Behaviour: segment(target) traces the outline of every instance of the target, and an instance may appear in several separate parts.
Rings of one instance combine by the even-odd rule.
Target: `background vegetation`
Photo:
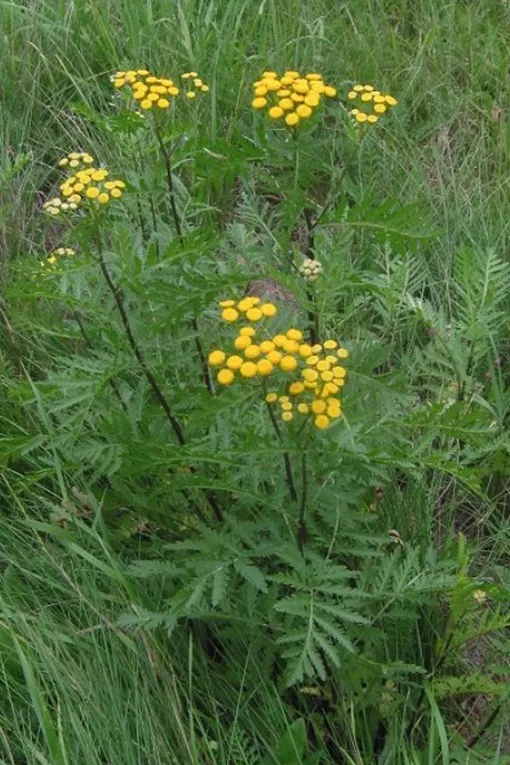
[[[274,0],[81,0],[1,2],[0,339],[0,556],[0,756],[4,763],[231,763],[296,765],[300,763],[506,763],[508,756],[508,560],[509,384],[508,258],[510,6],[505,2]],[[347,139],[332,119],[307,155],[303,171],[312,196],[325,200],[325,178],[342,189],[315,243],[326,272],[318,292],[322,324],[352,350],[344,405],[347,420],[321,441],[312,458],[314,499],[323,509],[312,523],[313,552],[305,567],[278,517],[288,501],[279,465],[280,454],[256,398],[233,388],[211,401],[203,386],[188,320],[196,316],[208,350],[223,339],[213,305],[262,277],[275,280],[294,298],[282,301],[287,319],[302,326],[307,297],[288,260],[302,228],[303,196],[289,193],[289,156],[265,132],[250,107],[252,83],[265,68],[317,70],[344,92],[349,82],[372,82],[399,97],[399,108],[362,143]],[[61,231],[40,213],[57,180],[56,160],[73,149],[89,151],[132,185],[152,230],[154,199],[158,233],[145,243],[132,207],[113,215],[104,245],[127,295],[132,324],[151,366],[175,396],[175,407],[191,436],[185,451],[176,449],[129,348],[93,259],[79,257],[58,279],[40,275],[38,262],[60,243]],[[212,89],[174,138],[177,194],[191,231],[182,245],[165,216],[164,170],[151,143],[141,147],[114,99],[109,77],[116,69],[142,66],[165,74],[197,69]],[[341,580],[341,564],[361,583],[323,626],[308,618],[312,598],[328,600]],[[218,493],[226,510],[224,525],[197,524],[190,501],[204,489]],[[335,549],[337,568],[328,570],[321,552]],[[91,232],[84,228],[72,243],[88,247]],[[311,626],[312,641],[304,642],[302,620]],[[202,484],[188,469],[199,464]],[[126,405],[117,405],[112,380]]]

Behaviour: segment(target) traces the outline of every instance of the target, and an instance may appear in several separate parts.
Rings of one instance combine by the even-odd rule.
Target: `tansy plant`
[[[156,193],[164,170],[169,205],[161,193],[151,211],[154,238],[133,230],[134,191],[144,187],[135,174],[116,177],[85,151],[72,152],[57,162],[64,177],[44,208],[56,221],[69,222],[68,236],[80,237],[79,286],[59,321],[75,320],[82,336],[57,331],[59,356],[69,336],[73,345],[65,372],[43,382],[45,429],[52,427],[47,444],[62,460],[61,485],[77,466],[94,496],[102,529],[125,507],[135,516],[138,541],[140,513],[156,523],[163,546],[149,548],[148,572],[165,571],[164,588],[143,588],[156,593],[165,613],[150,615],[152,597],[130,609],[130,624],[161,626],[171,632],[182,619],[186,630],[204,634],[215,624],[215,643],[227,647],[243,613],[249,614],[256,660],[276,678],[286,665],[286,683],[302,685],[306,677],[319,677],[325,686],[338,667],[344,680],[360,675],[360,689],[351,706],[366,704],[366,689],[388,678],[395,621],[402,618],[402,580],[421,621],[429,601],[437,598],[438,582],[424,578],[405,559],[405,572],[386,552],[388,530],[379,538],[376,515],[362,512],[368,494],[394,469],[400,475],[411,458],[405,450],[410,438],[390,431],[403,402],[380,381],[374,394],[368,370],[356,376],[351,398],[344,399],[348,350],[319,326],[318,315],[328,298],[314,292],[327,282],[315,248],[314,232],[337,193],[313,181],[335,151],[320,132],[328,122],[344,116],[335,89],[316,73],[266,71],[256,84],[254,106],[272,149],[289,150],[291,177],[264,166],[265,176],[285,201],[297,189],[290,209],[303,217],[307,236],[300,264],[292,259],[292,236],[278,267],[289,262],[299,279],[282,278],[288,289],[308,296],[301,314],[292,295],[287,301],[290,311],[309,318],[306,329],[300,319],[283,319],[275,302],[254,296],[231,299],[226,287],[247,283],[246,261],[252,278],[278,280],[279,272],[248,247],[231,258],[223,245],[224,219],[215,230],[185,214],[194,190],[182,171],[178,198],[174,192],[177,170],[187,164],[173,154],[179,133],[177,99],[189,112],[209,89],[194,70],[171,80],[143,69],[116,73],[114,83],[128,107],[143,112],[147,140],[141,142],[143,178],[150,178],[150,162],[155,163]],[[203,355],[195,315],[220,292],[221,340],[209,341],[210,353]],[[351,99],[370,125],[394,105],[394,99],[367,86],[357,86]],[[66,242],[42,262],[49,283],[60,259],[72,254]],[[225,422],[231,401],[250,408],[252,416]],[[350,316],[338,316],[339,300],[327,320],[352,329]],[[172,560],[154,566],[159,549],[165,557],[170,547]],[[286,240],[277,224],[271,231],[275,244]],[[409,538],[403,532],[397,547],[403,558]],[[198,353],[204,384],[191,366]],[[351,130],[362,141],[373,128]],[[310,152],[312,172],[300,174]],[[383,367],[378,337],[375,365]],[[274,461],[283,459],[283,479]],[[159,232],[163,248],[154,253]],[[278,219],[268,216],[267,229]]]

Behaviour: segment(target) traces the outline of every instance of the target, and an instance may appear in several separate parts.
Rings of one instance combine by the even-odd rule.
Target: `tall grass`
[[[97,137],[81,119],[76,107],[99,108],[109,100],[108,74],[117,67],[143,63],[160,69],[198,67],[213,84],[209,140],[213,142],[221,135],[239,136],[249,116],[245,107],[251,75],[270,63],[277,67],[311,62],[338,82],[356,74],[360,81],[373,80],[399,94],[402,106],[389,134],[384,136],[383,160],[364,169],[360,183],[383,182],[387,192],[406,200],[420,198],[433,212],[444,233],[439,259],[448,264],[459,241],[470,241],[476,246],[506,248],[508,223],[504,211],[508,202],[509,141],[505,118],[509,92],[508,78],[510,17],[506,3],[437,2],[433,1],[386,3],[381,0],[339,4],[324,0],[302,3],[295,0],[227,0],[223,2],[188,0],[150,2],[75,0],[71,3],[40,1],[24,5],[3,1],[0,7],[3,34],[2,67],[3,108],[0,117],[4,174],[20,154],[30,158],[7,184],[2,225],[10,258],[19,250],[34,251],[37,226],[35,200],[43,187],[55,155],[71,145],[94,147]],[[118,146],[103,147],[108,160],[114,160]]]

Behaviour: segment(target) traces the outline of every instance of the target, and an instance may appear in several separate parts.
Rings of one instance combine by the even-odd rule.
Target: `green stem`
[[[149,367],[148,367],[143,354],[133,334],[132,330],[124,305],[123,295],[119,287],[115,286],[112,280],[100,248],[99,250],[99,261],[100,267],[108,287],[114,299],[130,346],[155,396],[162,408],[176,437],[178,442],[181,446],[185,445],[185,440],[183,430],[179,422],[172,413],[170,406],[167,400]]]
[[[308,538],[308,534],[305,519],[307,502],[308,486],[307,461],[307,453],[305,448],[302,452],[301,463],[302,483],[299,515],[298,528],[298,548],[302,555],[304,552],[304,546]]]
[[[182,224],[177,210],[170,157],[172,152],[167,152],[160,129],[155,118],[154,122],[155,134],[160,147],[163,160],[165,166],[166,176],[170,205],[172,216],[178,237],[182,243],[183,237]]]
[[[286,481],[291,499],[292,501],[297,503],[298,499],[297,491],[296,491],[291,462],[289,453],[284,449],[282,447],[282,453],[284,464],[286,477]],[[282,435],[273,410],[270,404],[266,401],[266,405],[268,409],[270,419],[279,442],[282,446]]]
[[[171,212],[177,234],[182,246],[184,243],[182,224],[177,208],[176,202],[171,163],[171,151],[167,151],[160,129],[155,118],[154,123],[155,133],[161,152],[165,167],[167,184]],[[206,357],[201,342],[199,332],[198,321],[194,315],[191,320],[192,329],[194,333],[196,349],[199,357],[204,382],[210,394],[214,393]]]

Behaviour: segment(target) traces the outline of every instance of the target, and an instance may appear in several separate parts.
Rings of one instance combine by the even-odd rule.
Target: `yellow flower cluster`
[[[58,215],[64,212],[76,210],[84,201],[90,201],[96,202],[100,205],[106,205],[113,199],[119,199],[122,195],[126,185],[122,180],[114,179],[109,179],[109,171],[103,168],[98,168],[88,164],[88,155],[81,155],[71,154],[66,157],[67,165],[60,160],[59,165],[64,167],[69,166],[71,162],[86,163],[84,168],[76,170],[74,175],[67,176],[60,186],[61,196],[49,200],[43,204],[44,211],[53,215]],[[74,170],[77,165],[73,165]]]
[[[377,90],[371,85],[366,85],[356,84],[348,94],[348,99],[355,103],[358,102],[361,108],[352,108],[351,113],[357,122],[361,124],[365,123],[370,124],[376,123],[380,117],[390,108],[395,106],[399,103],[394,97],[388,94],[384,94]]]
[[[94,164],[94,157],[88,153],[80,152],[73,152],[59,160],[58,165],[60,167],[69,167],[73,169],[79,168],[80,166],[85,167]]]
[[[217,381],[220,385],[228,386],[234,382],[237,374],[243,379],[266,378],[277,372],[291,374],[293,378],[287,387],[286,394],[281,396],[273,392],[267,394],[266,399],[268,404],[279,402],[282,412],[282,420],[288,422],[294,418],[294,410],[303,415],[313,415],[316,428],[325,429],[330,425],[331,421],[341,416],[340,398],[336,398],[345,381],[346,371],[340,360],[348,358],[348,350],[339,347],[335,340],[330,339],[321,344],[312,346],[304,342],[301,330],[293,328],[273,336],[263,328],[263,318],[277,315],[276,305],[268,302],[264,303],[257,297],[245,297],[236,303],[233,299],[220,301],[222,319],[229,323],[242,318],[258,327],[247,325],[241,326],[233,343],[233,348],[230,354],[221,349],[212,350],[208,358],[209,366],[218,368]]]
[[[179,95],[179,89],[171,79],[158,77],[145,69],[137,70],[119,71],[114,74],[112,78],[114,86],[119,89],[126,87],[130,88],[132,97],[137,101],[143,110],[149,110],[155,107],[161,109],[168,109],[171,104],[171,98]]]
[[[323,343],[312,346],[304,343],[299,344],[298,353],[304,363],[304,367],[300,368],[300,379],[295,380],[287,386],[287,394],[280,396],[274,392],[266,394],[266,403],[280,405],[282,420],[288,422],[292,420],[295,412],[307,416],[313,416],[315,427],[321,430],[327,429],[332,421],[342,416],[341,399],[337,397],[345,382],[346,370],[340,363],[349,356],[347,349],[338,346],[337,340],[329,339]]]
[[[77,209],[79,205],[75,202],[69,201],[63,201],[60,197],[56,197],[46,201],[43,205],[43,211],[51,215],[58,215],[69,211],[73,211]]]
[[[317,73],[309,73],[303,76],[297,71],[288,70],[280,77],[275,71],[264,71],[260,79],[253,84],[254,91],[253,108],[259,110],[269,106],[268,115],[271,119],[278,120],[283,118],[288,127],[295,127],[301,120],[305,120],[312,116],[314,110],[321,103],[322,95],[331,98],[336,96],[336,89],[324,83],[322,75]]]
[[[187,89],[186,96],[188,100],[192,100],[196,98],[197,92],[203,92],[205,93],[209,91],[209,86],[203,82],[203,80],[199,77],[197,72],[192,71],[190,72],[185,72],[180,76],[185,82],[186,85],[191,86],[191,89]]]
[[[236,321],[243,313],[249,321],[255,322],[259,321],[265,317],[274,317],[277,313],[277,309],[275,305],[269,302],[263,303],[259,297],[246,296],[236,303],[234,300],[226,300],[220,301],[221,317],[224,321],[231,323]]]
[[[60,247],[53,251],[45,260],[41,260],[40,264],[42,268],[48,271],[55,271],[57,267],[59,260],[63,257],[67,257],[75,255],[76,251],[72,248],[66,247]]]

